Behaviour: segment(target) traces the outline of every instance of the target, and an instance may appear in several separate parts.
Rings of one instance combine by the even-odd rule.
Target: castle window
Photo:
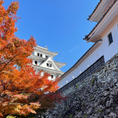
[[[43,57],[42,53],[41,55],[40,53],[40,57]]]
[[[112,33],[109,33],[108,36],[109,45],[114,42],[113,41]]]
[[[35,65],[39,64],[37,62],[37,61],[34,61]]]
[[[48,63],[47,62],[47,67],[52,67],[52,64]]]
[[[55,75],[51,75],[51,78],[55,77],[53,76]]]
[[[38,56],[41,54],[37,53],[37,57]]]

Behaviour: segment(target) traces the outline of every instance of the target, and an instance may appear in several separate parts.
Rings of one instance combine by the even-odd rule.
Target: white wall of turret
[[[35,51],[34,50],[33,55],[37,56],[41,58],[48,58],[49,56],[43,53],[37,52],[39,51]]]
[[[48,78],[50,80],[55,80],[57,76],[55,74],[51,74]],[[45,72],[43,72],[45,71],[41,72],[41,74],[40,74],[42,78],[44,76]]]
[[[90,57],[89,55],[78,67],[68,74],[60,81],[58,85],[59,85],[60,88],[64,86],[64,85],[68,83],[78,76],[83,72],[94,63],[102,56],[104,56],[104,58],[105,62],[106,62],[112,58],[117,52],[118,54],[118,21],[102,38],[102,44],[95,50],[94,51],[91,55],[90,53]],[[109,35],[111,35],[110,38],[112,35],[112,39],[109,39]]]
[[[53,55],[49,54],[48,54],[48,50],[46,50],[47,52],[45,53],[41,50],[40,49],[38,50],[34,49],[34,51],[31,56],[32,58],[32,63],[35,68],[36,72],[40,72],[38,71],[43,70],[43,72],[41,72],[41,76],[43,77],[45,73],[45,72],[50,74],[48,78],[50,80],[55,80],[59,75],[55,72],[60,69],[56,66],[54,61],[53,60]],[[49,53],[51,53],[50,51]]]

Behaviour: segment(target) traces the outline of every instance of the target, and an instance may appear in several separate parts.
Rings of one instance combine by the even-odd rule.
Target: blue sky
[[[18,31],[16,34],[19,38],[28,40],[30,36],[33,36],[36,40],[38,45],[46,47],[51,51],[60,53],[54,58],[54,59],[59,62],[63,62],[67,64],[66,66],[61,69],[61,70],[65,72],[66,71],[75,64],[78,59],[91,47],[92,43],[88,43],[82,39],[92,30],[92,29],[95,25],[95,23],[87,20],[88,17],[92,12],[97,4],[99,0],[16,0],[19,1],[20,7],[17,16],[21,18],[17,22]],[[7,6],[14,0],[3,0],[5,1],[4,5]]]

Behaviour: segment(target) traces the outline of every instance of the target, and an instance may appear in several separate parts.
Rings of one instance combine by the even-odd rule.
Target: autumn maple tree
[[[33,47],[37,45],[36,44],[34,38],[32,37],[27,41],[19,38],[14,34],[17,30],[16,26],[15,28],[15,23],[17,22],[17,18],[16,13],[19,7],[19,6],[18,2],[12,2],[10,6],[6,9],[4,8],[3,4],[4,0],[0,0],[0,117],[2,117],[6,116],[10,114],[15,115],[27,115],[30,113],[36,113],[37,108],[47,108],[49,103],[46,104],[46,97],[50,98],[53,100],[49,102],[51,103],[54,99],[53,91],[54,92],[57,90],[58,86],[57,87],[58,79],[55,81],[49,81],[48,78],[49,74],[45,73],[43,77],[41,75],[40,77],[41,71],[39,73],[35,73],[35,71],[32,67],[31,64],[31,60],[27,57],[30,56],[33,50]]]

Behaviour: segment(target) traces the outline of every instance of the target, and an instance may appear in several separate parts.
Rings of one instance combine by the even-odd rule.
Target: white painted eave
[[[56,70],[51,69],[39,66],[31,65],[35,68],[34,69],[38,70],[36,69],[40,70],[38,71],[43,70],[45,72],[50,73],[48,74],[53,74],[62,75],[64,73],[62,71]]]
[[[39,52],[44,53],[48,55],[53,57],[57,55],[59,53],[55,52],[52,52],[47,50],[49,49],[41,47],[39,46],[38,46],[34,47],[35,52],[36,51],[41,51]]]
[[[95,42],[100,39],[101,39],[101,34],[106,30],[104,29],[108,29],[107,28],[112,22],[115,18],[118,19],[118,1],[116,1],[116,2],[108,12],[103,18],[93,29],[88,35],[87,38],[84,39],[87,40],[89,42]]]
[[[61,68],[67,64],[63,63],[62,63],[54,61],[54,62],[56,65],[57,66],[60,68]]]
[[[112,5],[114,2],[115,1],[117,0],[100,0],[100,1],[93,12],[90,16],[89,19],[90,21],[99,22],[104,15],[107,11]]]

